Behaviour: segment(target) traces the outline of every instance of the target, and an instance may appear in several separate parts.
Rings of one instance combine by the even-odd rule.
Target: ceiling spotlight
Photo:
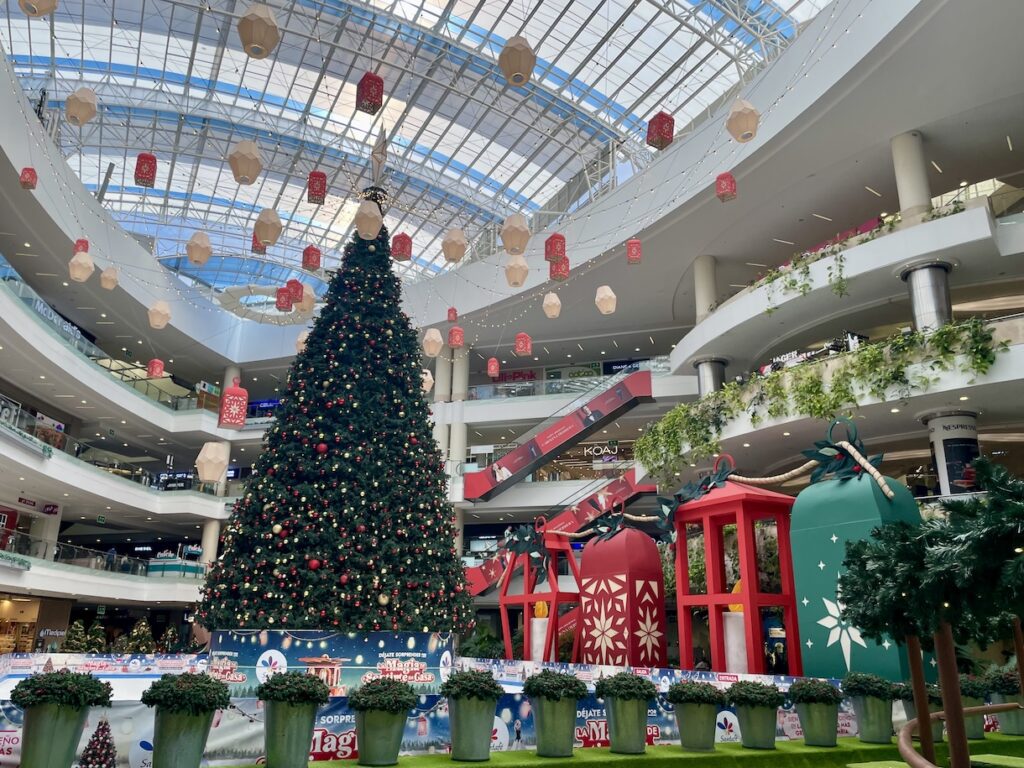
[[[783,431],[783,436],[787,436],[787,437],[791,435],[791,433],[787,431],[785,431],[784,433]]]
[[[968,185],[968,181],[966,180],[961,180],[959,184],[960,187],[962,188],[967,186]]]
[[[891,414],[892,413],[895,414],[900,412],[900,408],[896,407],[894,407],[890,409]]]
[[[958,399],[961,401],[968,401],[969,399],[969,397],[965,395],[966,396],[962,396]]]

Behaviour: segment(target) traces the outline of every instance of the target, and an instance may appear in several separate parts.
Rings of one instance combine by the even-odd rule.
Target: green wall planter
[[[1024,735],[1024,709],[1021,710],[1001,713],[997,714],[1000,732],[1006,735],[1012,735],[1019,736]],[[1015,702],[1024,706],[1024,696],[1019,695],[1015,696],[1009,696],[997,693],[991,693],[992,704],[1011,703]]]
[[[490,746],[497,701],[493,699],[483,700],[474,698],[456,699],[448,698],[452,748],[451,757],[453,761],[474,762],[481,762],[490,760]]]
[[[853,705],[858,727],[858,737],[861,742],[869,743],[890,744],[893,732],[892,717],[892,702],[874,697],[856,696],[851,699]]]
[[[74,760],[88,713],[88,708],[63,707],[56,704],[45,704],[27,708],[24,712],[22,736],[22,748],[20,765],[24,768],[70,768]]]
[[[536,731],[537,743],[536,753],[539,757],[562,758],[572,756],[575,736],[577,702],[572,699],[553,700],[542,697],[537,697],[531,700]]]
[[[167,712],[157,707],[155,719],[153,763],[153,768],[199,768],[215,712],[196,715]]]
[[[984,726],[985,715],[965,716],[965,728],[967,738],[971,740],[985,739]],[[964,708],[984,706],[984,699],[962,696],[962,704]]]
[[[756,707],[739,706],[735,707],[740,729],[742,747],[750,749],[775,749],[775,740],[777,720],[777,709],[768,707]]]
[[[407,719],[407,712],[395,713],[369,710],[356,712],[356,725],[358,756],[358,764],[365,766],[389,766],[397,764],[403,735]]]
[[[676,705],[675,710],[676,723],[680,734],[681,745],[684,750],[702,752],[714,751],[715,745],[715,732],[718,707],[712,704],[685,703]]]
[[[941,721],[932,721],[932,735],[934,743],[942,743],[943,739],[943,725]],[[906,716],[908,721],[917,717],[916,709],[913,701],[903,701]],[[937,705],[930,704],[930,712],[940,711]],[[920,738],[917,732],[914,736],[915,739]]]
[[[265,704],[265,718],[264,737],[267,765],[276,768],[307,768],[318,705],[313,703],[297,704],[268,700]]]
[[[605,702],[610,740],[610,752],[618,754],[644,754],[646,750],[648,702],[636,700],[622,700],[610,697]]]
[[[796,707],[803,733],[805,745],[819,747],[835,747],[837,743],[838,717],[839,705],[826,703],[797,703]]]

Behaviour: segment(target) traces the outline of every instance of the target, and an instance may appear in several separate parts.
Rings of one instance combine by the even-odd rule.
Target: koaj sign
[[[619,447],[617,445],[613,446],[609,445],[588,445],[583,447],[583,457],[598,457],[610,455],[618,455],[619,451]]]

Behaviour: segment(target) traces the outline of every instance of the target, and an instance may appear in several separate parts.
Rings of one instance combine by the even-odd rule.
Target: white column
[[[207,519],[203,525],[201,542],[202,552],[200,558],[200,562],[206,564],[214,562],[217,558],[217,554],[221,525],[219,520],[211,519]]]
[[[723,360],[710,358],[700,360],[694,363],[697,374],[699,397],[704,397],[723,388],[725,379],[725,367],[727,363]]]
[[[48,560],[54,560],[55,552],[55,546],[58,541],[63,508],[58,505],[58,512],[53,515],[32,516],[29,534],[34,540],[32,555]]]
[[[451,387],[451,401],[462,401],[467,399],[468,393],[469,367],[469,350],[466,346],[454,350],[452,366]]]
[[[703,321],[711,312],[713,307],[717,301],[716,272],[717,263],[715,257],[708,255],[699,255],[694,263],[693,269],[696,318],[696,323]]]
[[[452,351],[446,344],[435,359],[434,384],[434,402],[447,402],[450,398],[451,394],[452,376]]]
[[[931,194],[927,171],[927,162],[924,154],[922,136],[917,130],[898,135],[891,140],[891,149],[901,214],[904,218],[925,213],[931,209]]]
[[[236,378],[241,382],[241,369],[236,365],[228,365],[225,369],[221,381],[221,388],[231,386]]]
[[[936,470],[939,480],[940,493],[945,496],[976,491],[972,462],[980,456],[977,428],[977,414],[970,411],[941,411],[925,415],[922,419],[927,426]]]
[[[461,403],[456,407],[452,409],[452,422],[449,426],[449,459],[452,473],[457,473],[462,464],[466,460],[467,448],[467,426],[464,420]]]

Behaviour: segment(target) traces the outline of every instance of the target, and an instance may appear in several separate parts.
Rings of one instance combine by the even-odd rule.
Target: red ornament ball
[[[319,454],[325,454],[328,450],[328,445],[322,442],[317,445],[316,449]]]
[[[308,568],[313,571],[319,570],[321,564],[319,560],[314,558],[308,561]]]
[[[342,574],[339,578],[339,582],[344,585],[348,583],[349,579],[348,575],[346,574]]]

